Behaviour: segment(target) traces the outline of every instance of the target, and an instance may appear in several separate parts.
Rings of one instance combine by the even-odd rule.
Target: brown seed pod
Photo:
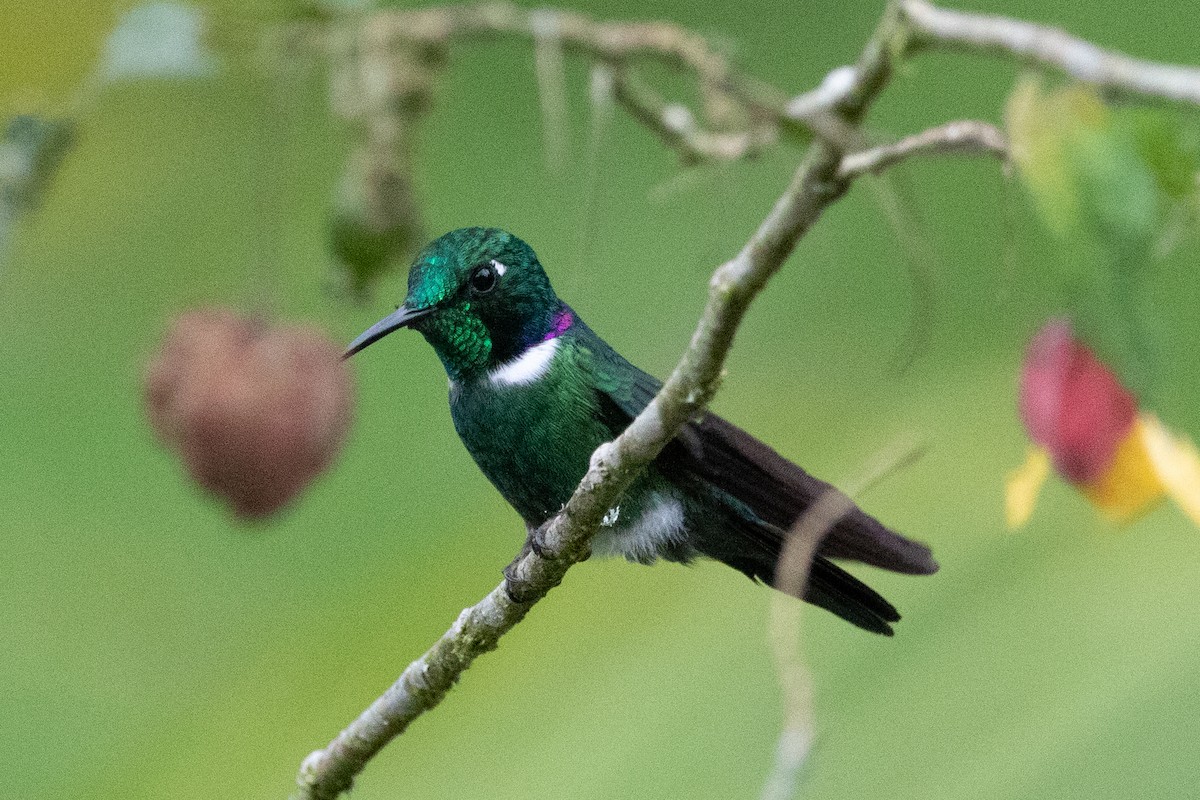
[[[352,413],[353,387],[339,348],[314,328],[299,326],[275,327],[219,308],[186,312],[175,320],[158,355],[150,363],[145,380],[145,400],[150,423],[161,440],[179,455],[192,479],[228,503],[234,514],[244,518],[263,518],[281,509],[330,464],[345,439]]]

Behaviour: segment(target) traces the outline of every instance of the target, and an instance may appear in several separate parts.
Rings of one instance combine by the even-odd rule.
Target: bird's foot
[[[519,566],[528,549],[524,547],[522,551],[503,571],[504,579],[504,590],[511,603],[522,604],[532,602],[534,593],[530,590],[527,579],[521,575]]]
[[[563,554],[556,548],[550,546],[546,539],[544,527],[527,527],[527,537],[521,550],[509,565],[504,568],[503,573],[505,579],[504,588],[509,600],[515,603],[527,603],[533,601],[535,593],[529,587],[529,581],[521,567],[527,556],[532,553],[545,560],[556,560]],[[580,560],[584,560],[591,555],[588,551]]]
[[[564,550],[559,546],[550,544],[547,538],[547,526],[528,529],[526,543],[522,555],[530,550],[544,560],[558,560],[564,556]],[[572,560],[579,561],[587,560],[590,554],[590,549],[581,556]]]
[[[547,543],[545,535],[545,529],[541,527],[528,529],[526,547],[541,558],[548,560],[553,560],[557,558],[558,552]]]
[[[522,547],[510,564],[503,569],[505,592],[511,602],[518,604],[529,603],[533,598],[529,586],[528,578],[523,572],[521,565],[525,558],[532,550],[531,540],[533,529],[528,528],[527,537]]]

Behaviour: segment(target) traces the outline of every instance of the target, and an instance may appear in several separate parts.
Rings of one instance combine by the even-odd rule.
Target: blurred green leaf
[[[1200,138],[1195,120],[1186,118],[1175,112],[1157,108],[1133,107],[1120,109],[1116,122],[1133,138],[1135,148],[1161,190],[1170,198],[1178,200],[1195,198],[1198,188],[1197,178],[1200,173]]]
[[[0,140],[0,203],[6,207],[12,216],[36,207],[55,173],[75,141],[75,123],[64,119],[44,119],[33,115],[23,114],[10,119]]]
[[[359,151],[351,154],[338,181],[328,225],[329,245],[344,282],[354,296],[363,299],[381,276],[415,253],[422,243],[422,228],[410,178],[388,163],[382,164],[365,152]]]
[[[1153,244],[1165,221],[1164,212],[1165,200],[1147,164],[1143,161],[1129,132],[1109,123],[1103,129],[1080,128],[1064,153],[1066,169],[1074,175],[1074,186],[1078,199],[1078,227],[1082,233],[1103,246],[1114,256],[1113,263],[1118,268],[1134,268],[1152,254]]]
[[[1069,238],[1080,237],[1100,247],[1109,257],[1091,266],[1135,272],[1154,255],[1169,225],[1177,218],[1179,203],[1192,203],[1197,193],[1196,177],[1200,162],[1200,149],[1183,117],[1160,109],[1140,107],[1109,107],[1092,88],[1077,84],[1045,90],[1039,77],[1028,77],[1019,82],[1009,99],[1006,113],[1013,154],[1023,180],[1048,227]]]
[[[1019,173],[1047,224],[1059,233],[1065,234],[1080,224],[1081,213],[1077,171],[1071,152],[1080,131],[1102,131],[1108,127],[1108,110],[1095,95],[1076,87],[1047,92],[1043,90],[1040,79],[1030,77],[1019,82],[1008,99],[1006,117],[1013,157],[1019,168]]]

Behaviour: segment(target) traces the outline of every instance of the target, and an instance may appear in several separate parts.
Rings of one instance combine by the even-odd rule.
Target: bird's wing
[[[785,531],[821,495],[839,490],[812,476],[761,441],[711,412],[688,424],[659,457],[658,462],[667,473],[681,470],[700,478],[747,505],[762,520]],[[852,504],[852,508],[825,537],[819,551],[822,556],[851,559],[905,574],[932,574],[938,568],[928,547],[900,536]],[[660,381],[631,364],[580,322],[582,344],[590,349],[601,411],[615,436],[646,407],[662,386]]]

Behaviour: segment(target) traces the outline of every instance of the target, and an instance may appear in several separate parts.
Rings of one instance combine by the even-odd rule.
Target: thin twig
[[[902,197],[903,183],[898,190],[896,175],[872,181],[869,187],[876,198],[901,247],[900,251],[910,276],[913,312],[906,332],[899,342],[894,358],[894,368],[899,374],[907,369],[922,353],[929,341],[929,322],[936,310],[931,278],[939,259],[938,253],[921,233],[915,206]],[[944,124],[890,143],[848,154],[843,160],[840,171],[843,176],[877,175],[913,157],[953,154],[974,155],[991,155],[1003,161],[1008,159],[1008,146],[1004,132],[989,123],[969,119]]]
[[[1105,49],[1057,28],[1005,17],[939,8],[924,0],[902,0],[900,8],[912,33],[909,48],[933,47],[1002,54],[1061,71],[1078,80],[1112,90],[1200,105],[1200,68],[1171,65],[1136,59],[1115,51]]]
[[[732,161],[755,155],[771,145],[778,139],[775,125],[764,124],[752,127],[747,130],[727,133],[710,131],[702,128],[689,108],[685,105],[668,103],[653,90],[631,75],[618,72],[613,83],[613,98],[629,115],[656,135],[668,147],[677,151],[685,165],[709,161]]]
[[[838,519],[852,508],[852,502],[840,492],[829,492],[819,498],[792,528],[780,560],[780,567],[784,566],[786,556],[786,568],[777,570],[777,582],[782,578],[789,586],[771,598],[768,637],[779,677],[784,716],[776,747],[775,763],[765,782],[761,796],[762,800],[791,800],[816,738],[816,729],[813,710],[813,682],[801,651],[801,635],[804,612],[803,604],[795,602],[794,597],[801,596],[807,584],[813,558],[821,541]],[[794,590],[796,594],[782,594]],[[844,507],[830,509],[831,505]]]
[[[875,454],[856,479],[847,483],[845,492],[827,490],[792,525],[777,564],[774,586],[781,591],[772,598],[769,626],[769,640],[775,660],[783,696],[784,721],[777,743],[775,764],[764,785],[761,800],[790,800],[794,795],[816,736],[813,709],[812,679],[800,651],[803,606],[791,598],[803,596],[813,559],[822,540],[854,506],[852,498],[867,490],[889,475],[912,463],[923,452],[918,438],[905,436]]]
[[[1008,156],[1008,144],[1004,133],[992,124],[974,120],[960,120],[944,124],[901,139],[895,142],[848,154],[844,157],[840,169],[840,175],[845,178],[856,177],[868,173],[877,174],[912,157],[949,154],[992,155],[1004,161]]]
[[[543,138],[547,163],[553,172],[561,175],[566,163],[568,148],[567,106],[563,52],[558,33],[558,14],[549,8],[532,11],[531,22],[535,33],[534,50],[539,104],[542,115]]]

